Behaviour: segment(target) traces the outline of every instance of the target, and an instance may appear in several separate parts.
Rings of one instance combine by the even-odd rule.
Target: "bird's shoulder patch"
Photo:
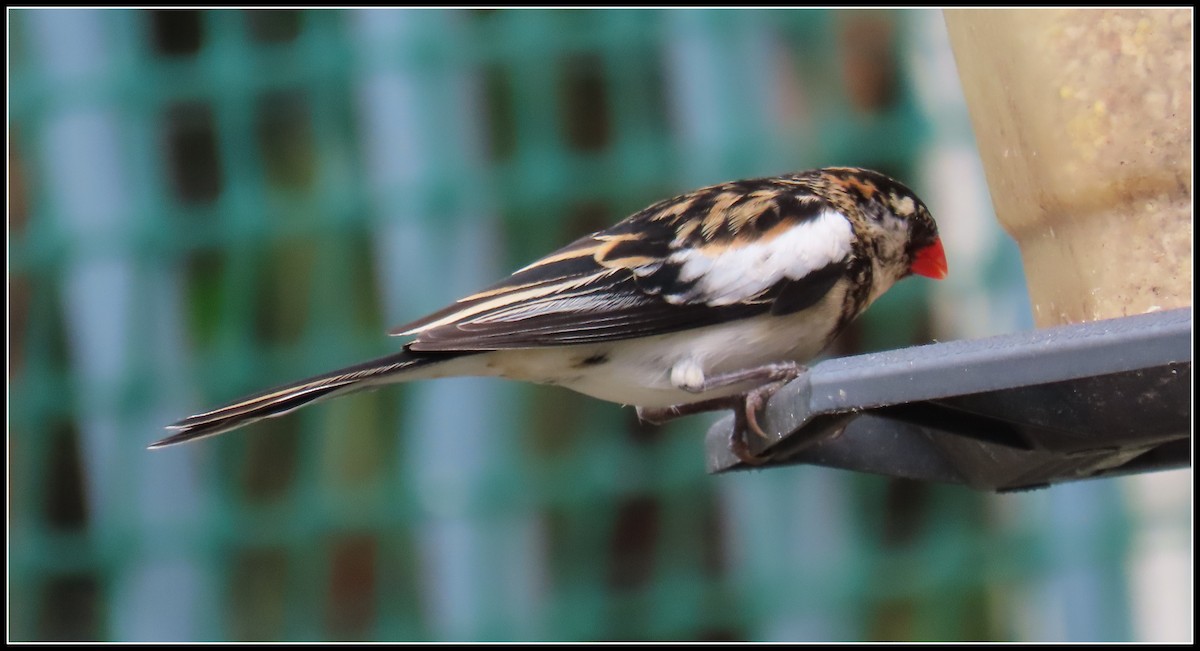
[[[648,292],[660,294],[670,303],[702,302],[714,306],[773,301],[782,282],[794,287],[812,274],[843,262],[852,254],[853,228],[848,217],[803,184],[774,181],[761,187],[740,188],[730,184],[709,189],[689,202],[689,211],[677,216],[657,218],[674,225],[675,235],[660,267],[640,282]]]

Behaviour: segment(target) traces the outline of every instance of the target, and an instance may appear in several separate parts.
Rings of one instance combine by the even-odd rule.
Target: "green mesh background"
[[[832,164],[863,164],[910,181],[943,223],[953,278],[934,290],[927,281],[902,282],[837,347],[838,354],[1029,327],[1016,249],[994,228],[937,12],[729,11],[15,11],[10,11],[10,209],[9,615],[12,640],[781,640],[1130,639],[1135,637],[1128,569],[1138,523],[1118,482],[1098,482],[1007,498],[811,467],[712,477],[703,472],[704,416],[657,428],[639,426],[631,411],[559,390],[488,380],[446,380],[356,395],[212,440],[155,453],[144,450],[168,422],[241,394],[395,349],[385,329],[435,309],[550,250],[665,196],[708,183]],[[974,187],[964,202],[945,193]]]

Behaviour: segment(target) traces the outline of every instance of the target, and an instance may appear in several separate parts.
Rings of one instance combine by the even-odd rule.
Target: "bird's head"
[[[914,274],[942,280],[947,274],[948,266],[936,224],[926,206],[913,191],[901,183],[883,174],[862,168],[827,168],[822,171],[831,186],[856,207],[858,218],[852,220],[854,230],[868,248],[876,267],[877,291],[881,293],[898,279]]]

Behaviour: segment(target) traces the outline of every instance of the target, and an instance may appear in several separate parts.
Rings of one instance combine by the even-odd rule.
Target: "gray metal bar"
[[[814,463],[905,477],[962,483],[982,488],[1016,488],[1027,480],[1050,481],[1111,474],[1124,464],[1174,438],[1186,436],[1191,356],[1191,308],[972,340],[949,342],[824,361],[782,389],[770,400],[760,420],[769,439],[751,443],[788,463]],[[720,421],[709,430],[707,443],[709,471],[718,472],[740,466],[728,447],[732,417]],[[1146,468],[1172,464],[1169,460],[1156,459]],[[991,459],[990,466],[979,463],[981,455]]]

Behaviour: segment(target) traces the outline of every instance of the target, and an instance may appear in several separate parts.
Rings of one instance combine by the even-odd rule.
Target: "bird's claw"
[[[751,451],[748,431],[751,427],[749,423],[751,412],[743,405],[741,409],[734,409],[734,424],[729,441],[729,449],[743,464],[754,466],[762,465],[768,459]],[[753,427],[757,427],[756,423]]]
[[[736,415],[734,431],[731,436],[730,449],[742,462],[751,465],[760,465],[768,461],[769,455],[758,455],[750,451],[748,432],[752,432],[766,442],[774,441],[762,428],[758,421],[758,413],[772,395],[799,374],[799,368],[777,380],[754,389],[746,393],[740,410],[735,408]]]
[[[804,367],[797,365],[781,368],[771,368],[767,383],[742,394],[659,408],[636,407],[637,417],[643,422],[659,425],[678,417],[711,410],[732,408],[735,420],[729,443],[730,451],[744,464],[757,466],[766,462],[770,456],[756,454],[750,450],[750,432],[768,443],[774,442],[773,438],[764,431],[758,420],[758,413],[773,394],[803,371]]]

